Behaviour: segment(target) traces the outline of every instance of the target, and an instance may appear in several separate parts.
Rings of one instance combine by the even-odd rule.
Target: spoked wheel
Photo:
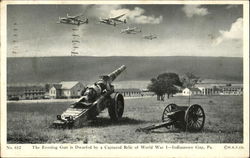
[[[116,121],[121,119],[124,111],[124,99],[122,95],[118,93],[113,95],[112,96],[112,102],[110,106],[108,108],[109,115],[111,119],[111,120]]]
[[[164,122],[168,122],[172,120],[168,117],[168,115],[169,113],[174,111],[178,109],[178,106],[176,104],[170,103],[172,104],[167,105],[164,110],[162,116],[162,121]]]
[[[162,122],[168,122],[168,123],[173,121],[169,116],[168,114],[178,109],[178,106],[176,104],[170,103],[172,104],[167,105],[164,110],[162,116]],[[169,128],[173,129],[174,127],[174,125],[170,125],[165,127],[168,128],[169,130]]]
[[[204,126],[205,120],[205,114],[203,109],[200,105],[196,104],[192,105],[187,109],[185,116],[186,128],[186,130],[196,132],[201,131]]]

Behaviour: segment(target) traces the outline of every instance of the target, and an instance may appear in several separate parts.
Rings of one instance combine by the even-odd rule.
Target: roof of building
[[[79,81],[64,81],[60,82],[61,86],[62,84],[61,89],[70,89],[74,87],[75,85],[79,83]]]
[[[177,85],[172,85],[176,88],[179,89],[184,89],[182,87]]]
[[[45,88],[41,86],[27,86],[26,85],[25,90],[45,90]]]
[[[212,88],[216,86],[223,86],[227,84],[223,83],[216,83],[218,84],[214,83],[199,83],[194,85],[196,86],[194,87],[201,87],[208,88]]]
[[[25,87],[7,87],[7,94],[10,95],[10,94],[15,95],[19,95],[24,94],[25,90]]]
[[[199,84],[201,85],[197,85],[194,87],[201,88],[213,88],[217,86],[213,85],[204,85],[206,84],[203,85]]]
[[[56,87],[54,88],[58,90],[61,89],[62,85],[63,84],[53,84],[51,88],[54,87]]]
[[[231,86],[227,86],[227,83],[199,83],[195,85],[196,87],[203,88],[207,88],[222,87],[229,87]],[[236,86],[240,86],[239,87],[244,85],[240,83],[233,83],[232,82],[231,87]]]
[[[228,89],[235,88],[243,88],[243,84],[242,86],[239,85],[235,86],[231,85],[233,86],[222,86],[219,88],[230,88]]]
[[[141,92],[141,90],[139,89],[133,88],[129,88],[127,89],[115,89],[116,92]]]
[[[44,92],[45,90],[45,88],[41,86],[8,86],[7,89],[7,93],[10,94],[20,95],[23,94],[28,91],[28,92],[31,91],[35,91]]]
[[[185,88],[188,89],[193,92],[196,91],[197,92],[201,92],[201,90],[197,88]]]

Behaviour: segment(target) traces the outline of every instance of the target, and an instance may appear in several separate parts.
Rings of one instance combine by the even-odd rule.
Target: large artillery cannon
[[[167,105],[164,110],[162,116],[162,123],[160,123],[137,129],[136,131],[139,132],[149,132],[152,130],[164,127],[168,128],[172,127],[185,131],[197,132],[202,130],[205,122],[205,114],[203,109],[200,105],[196,104],[195,104],[188,106],[177,106],[176,104],[172,103],[168,105]]]
[[[70,128],[75,127],[79,127],[87,123],[87,121],[95,119],[98,114],[106,108],[108,108],[108,112],[111,120],[116,121],[122,117],[124,109],[124,99],[121,93],[114,92],[114,86],[110,83],[113,81],[127,68],[124,65],[119,68],[111,73],[107,75],[102,75],[99,80],[92,85],[88,87],[84,90],[81,98],[76,102],[70,105],[68,109],[60,115],[57,115],[57,120],[53,122],[54,127]]]

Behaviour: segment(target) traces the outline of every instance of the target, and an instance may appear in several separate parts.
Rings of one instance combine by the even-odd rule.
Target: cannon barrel
[[[100,112],[106,108],[108,108],[109,114],[111,119],[116,120],[122,117],[123,112],[124,108],[124,100],[122,95],[117,92],[114,92],[114,86],[109,83],[113,81],[126,69],[126,65],[122,65],[122,66],[111,73],[107,75],[103,75],[99,77],[101,78],[91,86],[84,90],[83,95],[78,101],[74,103],[64,112],[60,115],[57,116],[57,120],[53,123],[55,127],[68,127],[70,128],[74,126],[79,126],[83,124],[87,120],[95,118]]]
[[[123,64],[122,66],[114,71],[108,75],[110,80],[113,81],[117,78],[116,77],[120,75],[126,68],[125,64],[124,66]]]

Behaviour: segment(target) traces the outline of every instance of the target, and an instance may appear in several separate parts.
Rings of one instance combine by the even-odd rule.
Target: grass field
[[[188,105],[188,101],[187,97],[175,97],[168,99],[163,102],[156,101],[156,97],[148,98],[126,99],[125,102],[124,118],[118,123],[112,123],[109,119],[107,109],[99,115],[97,120],[90,123],[85,127],[74,129],[54,129],[50,127],[52,123],[56,118],[56,114],[61,114],[69,105],[72,102],[34,103],[26,103],[16,102],[7,104],[7,142],[10,143],[242,143],[243,139],[243,96],[200,96],[191,99],[191,104],[200,104],[205,111],[206,117],[205,125],[203,131],[198,133],[193,133],[185,132],[174,129],[165,129],[167,128],[158,129],[148,134],[134,131],[140,127],[144,127],[161,121],[161,117],[164,107],[170,103],[175,103],[178,105]]]

